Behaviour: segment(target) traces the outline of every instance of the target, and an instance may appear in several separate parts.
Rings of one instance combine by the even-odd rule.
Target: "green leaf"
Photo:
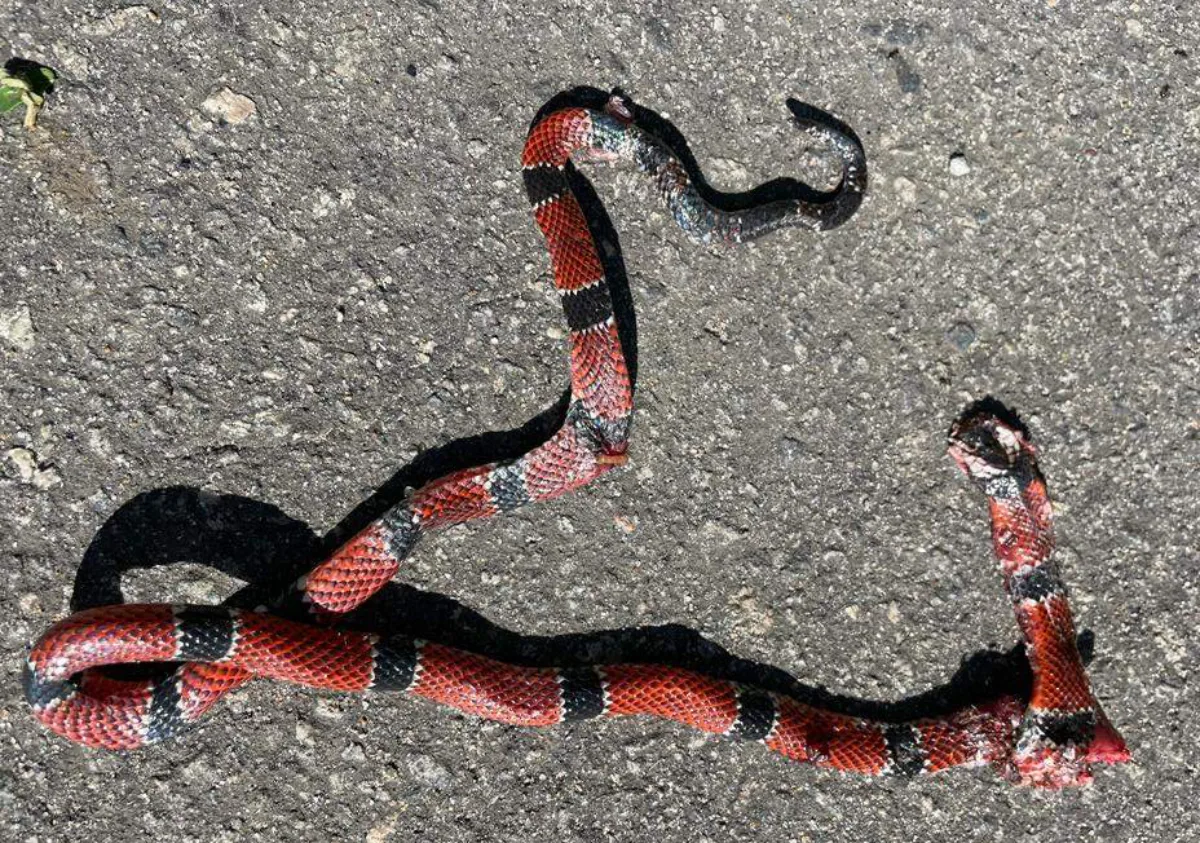
[[[0,89],[0,113],[9,111],[21,105],[21,91],[15,88],[4,87]]]
[[[14,57],[4,63],[3,70],[0,74],[0,112],[7,112],[22,104],[25,105],[24,127],[31,131],[36,128],[37,118],[46,98],[53,90],[58,74],[51,68],[30,60]]]

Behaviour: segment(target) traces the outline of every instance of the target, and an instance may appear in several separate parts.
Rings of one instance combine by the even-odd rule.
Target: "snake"
[[[1048,788],[1088,784],[1096,764],[1122,764],[1131,754],[1092,693],[1077,643],[1066,589],[1055,558],[1051,506],[1030,439],[1022,428],[987,409],[967,410],[949,432],[949,454],[988,500],[993,545],[1034,677],[1029,696],[1001,695],[932,717],[896,722],[848,714],[783,693],[668,664],[619,663],[548,667],[509,663],[435,641],[345,629],[335,623],[390,582],[422,536],[447,527],[497,515],[579,489],[628,461],[634,386],[602,254],[572,182],[578,161],[629,162],[645,176],[681,231],[700,244],[740,244],[789,226],[825,232],[842,224],[858,210],[867,188],[866,158],[858,137],[842,123],[793,107],[795,124],[834,150],[842,171],[836,188],[738,203],[709,188],[695,164],[635,117],[637,106],[615,93],[603,107],[565,106],[546,110],[530,127],[521,158],[523,181],[536,223],[547,242],[553,276],[569,329],[570,389],[562,424],[541,444],[518,457],[452,472],[419,488],[345,542],[292,586],[307,615],[297,620],[272,611],[201,605],[122,604],[86,609],[55,624],[27,649],[22,672],[26,698],[36,719],[58,735],[89,747],[128,751],[172,738],[199,722],[226,694],[259,677],[335,692],[405,693],[507,725],[541,727],[591,718],[648,715],[673,720],[707,733],[756,742],[788,759],[848,773],[910,777],[961,767],[991,766],[1012,782]],[[169,663],[174,666],[146,679],[113,678],[103,667],[130,663]]]

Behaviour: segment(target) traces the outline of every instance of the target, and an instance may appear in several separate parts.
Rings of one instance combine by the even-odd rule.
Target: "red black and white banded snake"
[[[546,239],[569,330],[571,395],[563,424],[546,442],[515,459],[457,471],[427,484],[348,541],[296,584],[316,623],[300,623],[269,613],[208,606],[118,605],[85,610],[53,626],[30,648],[24,670],[25,693],[36,717],[53,731],[85,745],[128,750],[169,738],[199,720],[222,696],[257,676],[338,691],[403,691],[504,723],[539,727],[589,717],[646,714],[669,718],[705,731],[757,741],[788,758],[861,774],[923,775],[954,767],[991,764],[1015,782],[1053,788],[1088,783],[1095,763],[1123,763],[1130,755],[1093,696],[1076,644],[1073,621],[1053,551],[1051,505],[1026,432],[985,409],[969,410],[950,430],[950,455],[988,498],[994,547],[1034,674],[1029,700],[1005,696],[936,717],[897,723],[850,716],[781,694],[674,666],[630,663],[554,668],[509,664],[441,644],[400,636],[385,637],[328,626],[384,587],[425,532],[504,512],[577,489],[625,462],[634,399],[602,259],[566,173],[573,159],[627,160],[651,178],[679,227],[697,242],[741,243],[786,226],[830,230],[855,214],[866,188],[865,156],[857,139],[824,121],[797,116],[800,125],[830,144],[841,160],[842,178],[836,190],[807,199],[780,199],[729,212],[707,202],[690,171],[670,147],[635,123],[629,102],[615,95],[603,110],[574,107],[554,109],[531,127],[522,158],[523,177],[537,223]],[[112,679],[96,669],[107,664],[182,661],[176,671],[155,680]]]

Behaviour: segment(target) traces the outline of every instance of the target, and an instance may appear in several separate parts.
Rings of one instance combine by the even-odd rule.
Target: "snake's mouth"
[[[960,465],[978,468],[989,467],[994,470],[1008,470],[1019,453],[1019,443],[1013,432],[1001,426],[996,419],[987,417],[975,417],[954,426],[949,435],[949,452]]]
[[[999,475],[1017,472],[1032,453],[1032,449],[1023,430],[994,413],[985,411],[967,412],[952,426],[948,436],[948,453],[965,473],[977,480],[985,480]]]

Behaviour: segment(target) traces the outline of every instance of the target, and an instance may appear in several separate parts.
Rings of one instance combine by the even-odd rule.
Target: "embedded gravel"
[[[141,5],[5,3],[0,24],[12,54],[56,67],[62,77],[33,134],[1,114],[0,282],[0,837],[12,841],[253,840],[893,840],[1184,841],[1200,836],[1197,662],[1200,390],[1199,9],[1195,4],[772,2],[528,4],[497,2],[156,2]],[[18,684],[23,647],[76,604],[115,599],[215,603],[298,566],[420,474],[417,455],[479,433],[515,429],[555,402],[567,380],[562,320],[516,166],[527,123],[549,97],[579,85],[620,88],[676,126],[716,187],[737,191],[779,174],[827,185],[832,162],[787,124],[787,96],[827,108],[856,128],[869,153],[871,192],[854,220],[826,236],[791,230],[732,251],[693,247],[627,169],[583,167],[614,221],[638,322],[639,387],[631,466],[567,498],[447,532],[420,545],[391,591],[413,628],[468,626],[481,641],[663,626],[847,697],[896,701],[946,683],[967,656],[1011,648],[1017,633],[989,555],[984,504],[943,455],[945,429],[968,401],[992,394],[1021,413],[1041,447],[1079,623],[1094,634],[1093,684],[1136,755],[1133,765],[1101,772],[1093,788],[1054,795],[1011,788],[987,769],[907,782],[847,777],[790,764],[766,751],[651,720],[593,721],[550,731],[503,727],[410,699],[338,697],[262,682],[235,696],[199,729],[171,743],[124,755],[83,750],[46,732],[30,717]]]

